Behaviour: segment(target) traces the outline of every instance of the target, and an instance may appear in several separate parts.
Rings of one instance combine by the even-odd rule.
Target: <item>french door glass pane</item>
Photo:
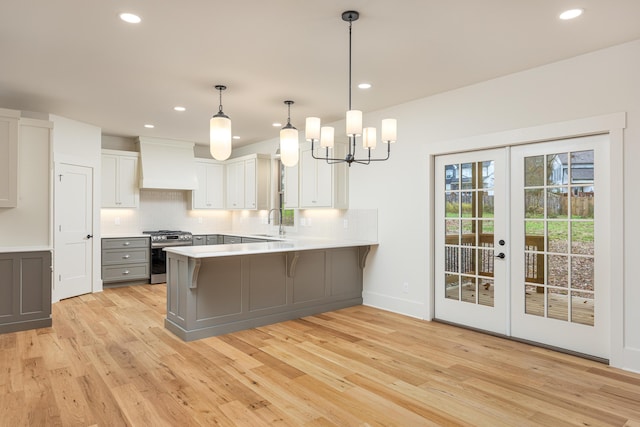
[[[549,221],[547,224],[547,238],[548,246],[547,251],[555,253],[568,254],[568,221]]]
[[[544,185],[544,156],[540,155],[541,156],[534,156],[525,158],[525,174],[524,181],[526,187],[535,187]]]
[[[525,217],[524,225],[525,239],[525,313],[594,326],[594,290],[595,286],[594,257],[594,151],[588,151],[557,153],[527,157],[524,161],[525,175],[524,179]]]
[[[445,267],[445,298],[493,307],[493,280],[487,279],[493,277],[494,257],[493,251],[494,241],[494,161],[477,162],[445,165]]]
[[[494,283],[493,279],[481,278],[478,284],[478,303],[481,305],[492,307],[494,306]]]

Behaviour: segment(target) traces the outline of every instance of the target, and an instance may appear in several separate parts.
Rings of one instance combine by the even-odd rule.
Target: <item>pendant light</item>
[[[331,156],[329,150],[334,147],[334,127],[321,127],[321,120],[316,117],[307,117],[305,125],[305,139],[311,142],[311,154],[314,159],[323,160],[330,164],[345,162],[350,166],[354,163],[367,165],[375,161],[384,161],[390,158],[390,144],[396,142],[397,124],[396,119],[383,119],[380,134],[382,142],[387,144],[387,155],[383,158],[371,158],[371,150],[376,149],[377,130],[371,126],[363,129],[362,118],[362,111],[352,109],[352,23],[359,19],[359,13],[355,11],[344,11],[341,19],[349,23],[349,50],[348,75],[349,79],[348,110],[346,114],[346,133],[348,137],[348,151],[344,159]],[[362,137],[363,147],[366,151],[366,157],[356,158],[356,137]],[[320,147],[325,149],[324,156],[315,156],[314,143],[320,141]]]
[[[291,125],[290,112],[291,106],[295,101],[287,100],[283,102],[288,106],[288,113],[287,124],[280,130],[280,149],[281,161],[284,166],[291,167],[297,165],[299,158],[299,147],[298,132],[296,128]]]
[[[222,104],[222,91],[227,89],[227,87],[223,85],[216,85],[215,89],[219,91],[219,111],[210,119],[210,151],[212,156],[217,160],[222,161],[228,159],[231,154],[232,144],[231,121],[229,117],[224,114]]]

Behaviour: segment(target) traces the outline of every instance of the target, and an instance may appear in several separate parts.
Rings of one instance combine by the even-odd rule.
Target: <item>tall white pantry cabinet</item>
[[[18,140],[18,132],[19,112],[10,110],[0,109],[0,208],[13,207],[17,207],[17,188]]]

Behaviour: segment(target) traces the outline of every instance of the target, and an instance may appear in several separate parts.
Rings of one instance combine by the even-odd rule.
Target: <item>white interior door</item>
[[[55,290],[57,298],[62,299],[92,292],[92,274],[93,230],[92,226],[93,211],[92,207],[93,169],[89,167],[59,163],[56,165],[55,188]]]
[[[610,268],[607,255],[610,250],[610,237],[603,229],[609,222],[609,196],[610,190],[608,140],[607,134],[520,146],[512,148],[512,247],[515,255],[512,260],[512,335],[517,337],[603,358],[609,358],[610,299]]]
[[[442,156],[436,158],[436,198],[435,202],[436,216],[435,235],[436,239],[435,262],[436,267],[435,290],[435,318],[507,335],[507,263],[506,170],[506,148]]]
[[[610,166],[608,135],[598,135],[443,156],[435,159],[435,318],[607,359],[610,353],[608,332],[610,328],[610,239],[605,230],[609,222]]]

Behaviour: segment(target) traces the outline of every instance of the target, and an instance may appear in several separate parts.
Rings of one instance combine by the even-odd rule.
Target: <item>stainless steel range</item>
[[[159,230],[155,231],[143,231],[143,234],[150,234],[151,264],[151,284],[166,283],[166,254],[162,249],[166,247],[177,246],[190,246],[194,243],[192,233],[184,231],[166,230]]]

